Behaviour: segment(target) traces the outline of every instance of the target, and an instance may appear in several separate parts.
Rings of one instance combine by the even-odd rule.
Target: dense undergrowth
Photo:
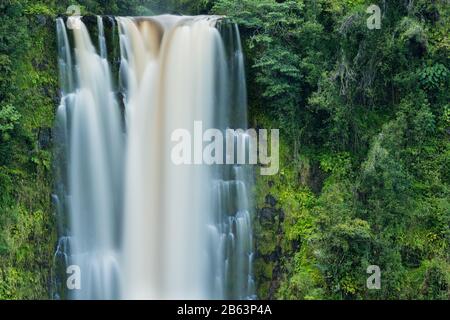
[[[449,165],[449,8],[444,1],[380,1],[381,29],[368,29],[366,9],[372,1],[232,1],[222,0],[214,4],[214,11],[233,17],[239,23],[246,45],[252,126],[280,128],[281,152],[280,174],[273,177],[259,177],[257,185],[257,212],[255,223],[257,258],[255,267],[259,297],[289,299],[450,299],[449,224],[450,220]],[[378,265],[381,270],[381,290],[368,290],[366,284],[368,265]]]

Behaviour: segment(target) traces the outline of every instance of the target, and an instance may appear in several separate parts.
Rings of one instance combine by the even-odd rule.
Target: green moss
[[[265,279],[266,281],[271,280],[273,276],[274,262],[268,262],[261,258],[257,259],[254,264],[254,270],[256,275],[258,275],[258,279]]]
[[[269,297],[269,293],[271,284],[269,281],[262,281],[262,282],[258,284],[257,293],[258,297]]]
[[[277,236],[276,231],[270,230],[260,230],[256,229],[254,234],[257,234],[257,243],[258,253],[262,255],[269,255],[275,251],[277,244]]]

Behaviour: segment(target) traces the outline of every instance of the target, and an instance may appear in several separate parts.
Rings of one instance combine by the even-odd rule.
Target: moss
[[[254,231],[256,254],[261,258],[256,259],[254,268],[257,281],[257,289],[259,298],[278,297],[287,296],[281,291],[285,291],[291,286],[286,277],[295,264],[295,253],[303,243],[307,243],[315,232],[315,221],[312,210],[316,203],[316,196],[308,187],[308,179],[310,158],[306,155],[292,162],[291,151],[285,141],[280,141],[280,163],[285,163],[278,175],[270,176],[256,176],[255,197],[257,212],[254,223]],[[263,117],[259,117],[259,121],[271,127]],[[312,256],[304,257],[304,261]],[[258,123],[259,127],[263,125]]]
[[[268,280],[272,279],[274,267],[274,262],[266,261],[262,258],[257,258],[254,264],[254,269],[255,273],[258,277],[258,279],[263,279]]]
[[[271,230],[261,230],[257,228],[255,230],[255,234],[257,238],[257,246],[258,254],[262,255],[264,256],[269,255],[275,251],[277,244],[277,234],[275,231]]]
[[[257,293],[258,297],[265,297],[266,300],[268,296],[269,298],[270,286],[271,288],[271,283],[267,281],[263,281],[258,284]]]

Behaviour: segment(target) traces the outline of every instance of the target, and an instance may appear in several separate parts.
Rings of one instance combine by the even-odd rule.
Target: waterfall
[[[251,202],[252,169],[245,165],[205,165],[195,160],[193,165],[177,165],[170,160],[173,143],[171,136],[174,131],[181,128],[196,134],[194,123],[201,123],[204,129],[247,128],[246,90],[243,53],[237,26],[224,18],[215,16],[181,16],[163,15],[151,17],[116,17],[115,21],[98,17],[92,26],[82,18],[77,18],[75,26],[67,29],[63,18],[57,18],[61,99],[56,118],[55,133],[55,161],[56,183],[53,197],[58,216],[60,238],[55,255],[53,287],[55,298],[92,299],[253,299],[255,292],[252,270],[253,250],[251,223]],[[81,288],[69,291],[65,286],[66,268],[70,265],[78,266],[81,273]],[[120,57],[110,57],[107,46],[120,46]],[[115,60],[119,63],[118,72],[113,72]],[[117,36],[108,37],[108,31],[117,32]],[[90,32],[99,38],[92,42]]]

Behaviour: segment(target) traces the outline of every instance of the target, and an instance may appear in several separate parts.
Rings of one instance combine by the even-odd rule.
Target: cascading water
[[[118,34],[120,52],[119,85],[115,91],[108,59],[108,43],[102,16],[97,18],[98,51],[94,46],[83,18],[77,18],[76,27],[68,32],[62,18],[57,19],[57,28],[62,99],[57,112],[55,154],[57,181],[54,198],[58,212],[61,237],[55,255],[55,273],[62,279],[68,265],[77,265],[81,271],[81,290],[67,290],[63,280],[54,281],[55,298],[112,299],[217,299],[228,298],[243,299],[254,298],[254,284],[252,276],[252,243],[250,202],[251,169],[243,165],[205,165],[194,156],[194,165],[175,165],[171,159],[173,131],[181,128],[204,137],[193,124],[201,122],[203,129],[246,128],[246,92],[242,50],[237,26],[218,16],[185,17],[164,15],[152,17],[117,17],[116,21],[106,20]],[[122,121],[120,104],[124,104],[124,121]],[[202,144],[193,147],[204,150]]]
[[[87,285],[81,290],[72,290],[70,297],[77,298],[114,298],[118,296],[118,281],[119,269],[117,231],[121,210],[124,140],[120,117],[120,111],[112,89],[111,76],[107,60],[97,54],[84,24],[80,21],[78,27],[72,29],[75,46],[76,67],[72,68],[68,37],[63,21],[58,18],[57,25],[58,39],[62,40],[59,60],[63,80],[70,79],[69,84],[75,79],[76,86],[62,85],[63,98],[57,112],[57,133],[60,141],[64,144],[66,153],[64,167],[66,171],[60,173],[66,177],[61,181],[66,185],[56,190],[64,190],[66,194],[60,194],[59,199],[63,199],[68,212],[68,233],[70,249],[69,264],[79,266],[81,273],[81,282]]]

